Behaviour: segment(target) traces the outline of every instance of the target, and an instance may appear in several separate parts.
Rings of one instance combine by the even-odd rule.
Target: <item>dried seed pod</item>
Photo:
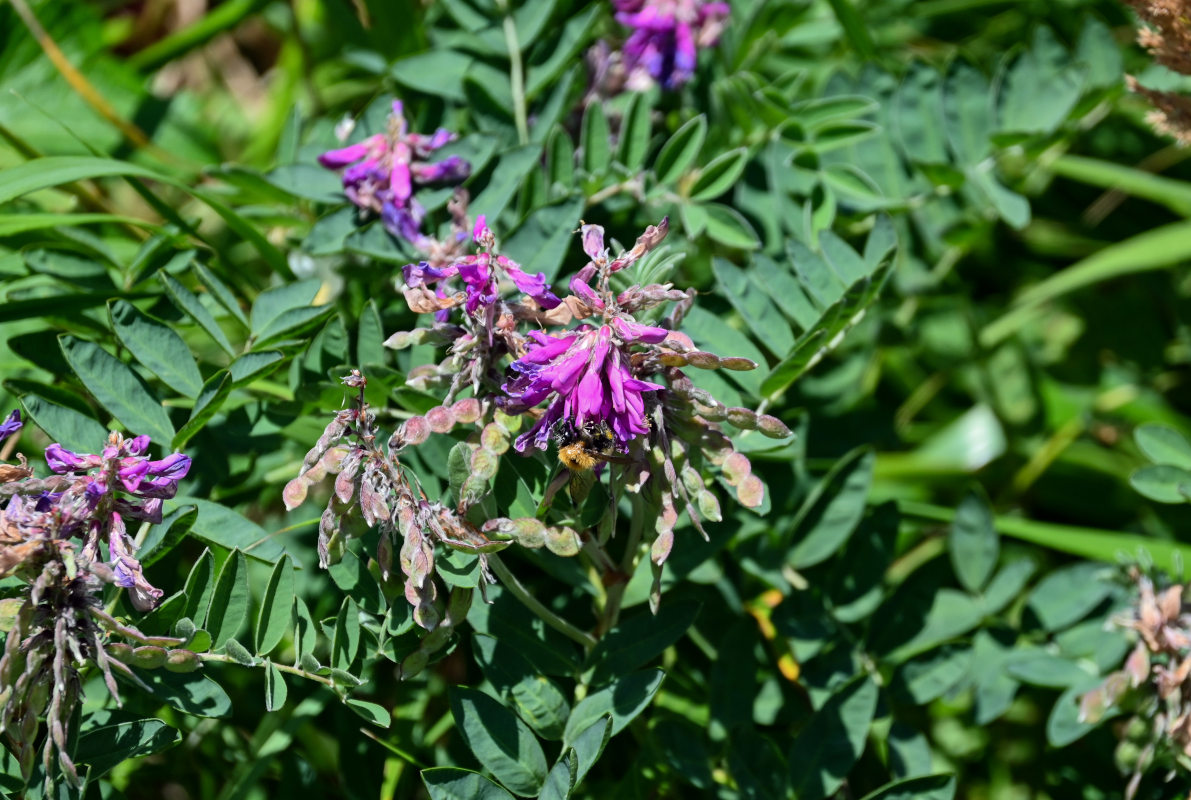
[[[390,440],[389,445],[391,449],[399,449],[411,445],[415,446],[423,443],[429,438],[431,431],[431,426],[425,417],[415,416],[405,420]]]
[[[714,354],[703,351],[696,351],[685,354],[688,365],[694,367],[702,369],[718,369],[721,365],[721,361],[719,357]]]

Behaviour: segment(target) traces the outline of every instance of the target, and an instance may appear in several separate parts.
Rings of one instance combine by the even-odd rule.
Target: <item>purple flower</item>
[[[425,210],[412,198],[416,186],[443,182],[458,183],[470,175],[470,163],[456,155],[435,163],[428,162],[432,153],[457,138],[450,132],[440,128],[430,136],[409,132],[401,101],[394,101],[388,132],[376,134],[358,143],[324,153],[318,159],[320,164],[328,169],[343,170],[343,190],[348,199],[356,206],[379,216],[387,230],[394,236],[411,242],[421,249],[428,249],[433,241],[420,232]]]
[[[543,272],[533,276],[527,273],[515,262],[507,257],[486,252],[459,257],[452,263],[442,267],[433,267],[426,261],[403,266],[403,275],[407,288],[419,288],[457,275],[463,282],[466,294],[466,311],[472,315],[482,307],[490,307],[500,299],[498,280],[502,273],[523,293],[531,297],[544,309],[553,309],[562,302],[552,292]],[[476,221],[473,233],[474,241],[488,252],[495,247],[495,237],[487,226],[485,215],[480,215]],[[440,288],[435,294],[445,296]]]
[[[615,0],[617,21],[633,30],[623,46],[622,55],[629,88],[643,92],[657,82],[667,89],[679,88],[693,77],[699,47],[712,47],[718,40],[723,23],[729,12],[728,3],[699,0]]]
[[[144,612],[152,610],[163,596],[163,591],[154,587],[144,578],[141,564],[134,556],[132,551],[133,545],[128,539],[125,524],[119,513],[112,513],[108,542],[111,568],[113,572],[115,585],[129,589],[129,597],[134,607],[138,610]]]
[[[168,499],[176,494],[177,484],[189,471],[191,460],[188,456],[176,453],[159,460],[150,460],[145,454],[151,441],[147,435],[125,440],[119,433],[113,433],[102,453],[79,455],[55,443],[46,448],[45,457],[50,468],[54,473],[83,472],[103,468],[98,474],[84,476],[86,495],[95,506],[110,489],[119,488],[136,498],[147,499]],[[159,501],[155,511],[146,504],[126,504],[122,510],[139,519],[161,515]]]
[[[13,410],[7,418],[2,422],[0,422],[0,441],[17,432],[23,427],[19,410]]]
[[[529,335],[535,345],[509,367],[514,376],[502,387],[506,395],[505,406],[510,412],[525,411],[553,397],[546,410],[530,429],[518,438],[515,445],[518,451],[523,451],[531,444],[545,450],[553,426],[560,419],[570,419],[579,427],[590,421],[606,422],[621,446],[650,430],[646,421],[644,393],[661,390],[662,386],[634,378],[630,367],[629,348],[633,342],[661,341],[668,331],[615,319],[612,325],[582,326],[567,335],[556,337],[532,330]]]

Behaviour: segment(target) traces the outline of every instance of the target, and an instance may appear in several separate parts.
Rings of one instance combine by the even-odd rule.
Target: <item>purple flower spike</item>
[[[380,217],[386,229],[395,237],[407,240],[420,249],[428,250],[434,242],[420,231],[425,210],[412,197],[419,186],[430,183],[458,183],[470,175],[470,164],[456,155],[435,163],[429,163],[429,156],[455,138],[452,132],[441,129],[429,136],[409,132],[401,101],[395,101],[387,133],[374,135],[358,143],[324,153],[318,159],[320,164],[328,169],[343,170],[343,190],[346,197],[360,209]]]
[[[656,83],[667,89],[678,89],[693,77],[698,48],[715,46],[729,11],[727,3],[698,0],[615,0],[617,21],[633,30],[622,48],[622,59],[627,76],[626,83],[633,90],[644,91]]]
[[[521,452],[531,445],[545,450],[553,424],[560,419],[570,419],[579,427],[592,420],[607,423],[621,447],[649,430],[645,417],[645,401],[642,393],[657,391],[665,387],[634,378],[630,370],[628,348],[632,341],[616,336],[609,325],[597,327],[583,326],[573,336],[558,338],[535,332],[530,334],[537,345],[509,367],[514,376],[502,387],[507,396],[506,405],[509,411],[525,411],[553,395],[554,399],[533,426],[516,440],[515,447]]]
[[[119,513],[112,513],[108,542],[109,546],[110,562],[115,578],[115,585],[129,589],[129,596],[135,608],[139,611],[146,612],[155,608],[163,595],[162,590],[155,588],[144,578],[140,562],[132,554],[132,544],[127,538],[125,523]]]

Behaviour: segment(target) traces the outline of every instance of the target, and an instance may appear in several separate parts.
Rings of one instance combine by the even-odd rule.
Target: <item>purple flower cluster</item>
[[[84,538],[83,553],[91,560],[97,560],[100,540],[107,541],[112,583],[130,590],[132,604],[140,610],[148,610],[156,605],[163,592],[148,583],[134,554],[134,545],[127,535],[125,519],[158,523],[162,518],[162,501],[176,495],[178,482],[190,471],[191,459],[184,454],[173,454],[157,461],[145,456],[151,439],[146,435],[127,439],[114,431],[101,454],[77,454],[56,443],[47,447],[45,455],[48,466],[57,475],[70,475],[73,479],[64,492],[44,494],[30,510],[21,505],[13,506],[20,498],[14,497],[6,514],[9,518],[57,510],[58,536],[80,535]]]
[[[427,249],[433,241],[420,232],[425,210],[413,196],[414,187],[441,182],[460,182],[470,175],[470,164],[458,156],[451,156],[432,164],[428,160],[432,154],[456,138],[454,133],[441,128],[430,135],[409,132],[401,101],[395,101],[387,133],[373,135],[358,143],[324,153],[317,160],[328,169],[343,170],[344,193],[352,203],[361,209],[379,215],[388,232],[412,243],[420,249]]]
[[[642,92],[658,82],[666,89],[680,88],[693,77],[698,49],[715,46],[730,10],[727,3],[702,0],[615,0],[617,21],[632,30],[621,51],[627,87]]]
[[[667,337],[668,331],[613,318],[610,325],[595,327],[584,325],[569,335],[555,337],[538,331],[531,331],[529,335],[533,343],[524,356],[509,366],[514,377],[503,386],[508,399],[504,409],[509,412],[525,411],[552,397],[550,404],[529,430],[517,438],[515,448],[523,452],[531,444],[540,449],[546,449],[554,424],[561,419],[570,419],[579,427],[590,421],[601,421],[609,425],[620,447],[650,430],[646,421],[645,392],[658,392],[663,386],[634,378],[630,364],[630,347],[636,343],[659,343]]]
[[[472,238],[484,249],[480,253],[458,257],[454,262],[441,267],[433,267],[427,261],[403,266],[403,274],[406,286],[413,289],[421,288],[445,279],[457,276],[463,281],[466,295],[465,307],[468,314],[473,314],[482,308],[491,308],[500,298],[498,279],[502,273],[523,293],[535,299],[541,308],[550,309],[557,307],[560,301],[551,291],[544,274],[530,275],[511,259],[491,252],[495,245],[495,237],[486,224],[485,215],[478,215]],[[445,308],[440,313],[439,321],[445,321],[449,312]],[[447,294],[439,288],[435,294],[444,299]]]

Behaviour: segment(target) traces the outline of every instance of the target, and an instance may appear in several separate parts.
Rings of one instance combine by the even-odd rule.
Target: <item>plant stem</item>
[[[635,573],[639,557],[640,544],[644,528],[644,513],[640,495],[633,495],[629,537],[619,571],[618,580],[607,588],[606,602],[600,620],[599,631],[601,636],[605,634],[617,624],[625,591],[629,581]]]
[[[495,553],[489,553],[488,564],[504,586],[528,608],[548,625],[589,650],[595,646],[596,639],[560,617],[531,595]]]
[[[520,145],[525,145],[529,143],[527,106],[526,102],[522,54],[514,20],[506,0],[498,0],[498,4],[504,14],[503,29],[510,60],[510,80],[515,124]]]
[[[334,684],[330,678],[305,671],[299,668],[274,662],[271,662],[278,670],[317,682],[332,688]],[[200,660],[247,666],[225,654],[208,653],[199,653]],[[259,665],[263,665],[266,661],[262,660]]]

